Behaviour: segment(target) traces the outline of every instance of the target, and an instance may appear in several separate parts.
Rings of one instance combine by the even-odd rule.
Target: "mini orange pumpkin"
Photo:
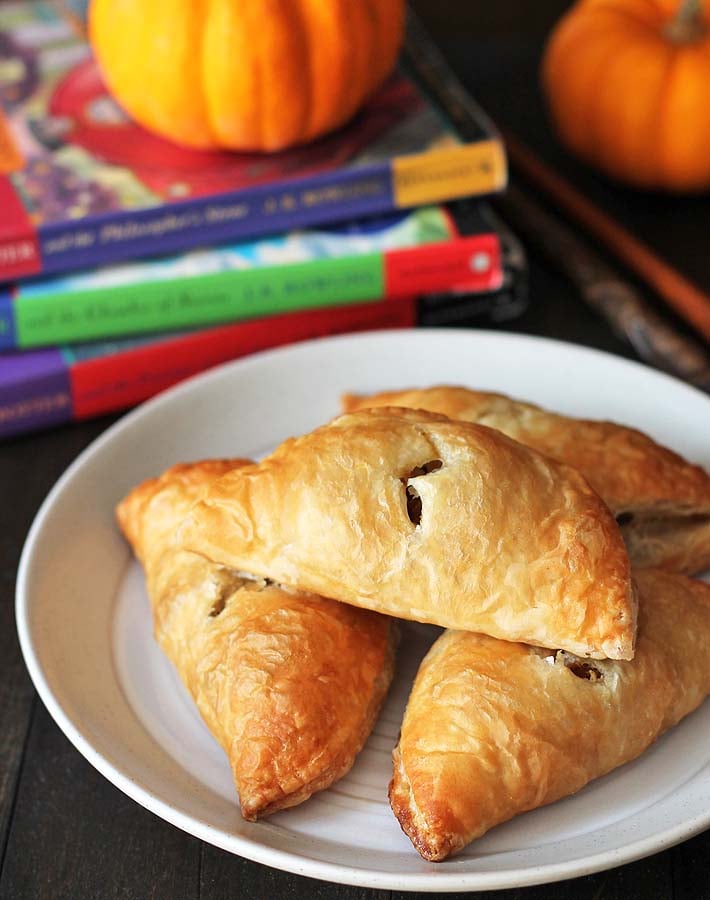
[[[405,0],[147,0],[95,0],[90,5],[89,30],[92,47],[109,89],[128,113],[145,127],[176,142],[193,147],[275,151],[313,139],[346,123],[385,79],[394,66],[403,37]]]
[[[710,188],[710,32],[707,1],[687,0],[582,0],[561,19],[548,41],[543,64],[543,83],[553,121],[563,142],[580,157],[618,179],[640,187],[682,191]]]

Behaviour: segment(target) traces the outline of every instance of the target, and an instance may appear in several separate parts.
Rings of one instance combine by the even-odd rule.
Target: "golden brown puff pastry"
[[[632,561],[637,566],[660,566],[690,574],[710,569],[710,475],[637,430],[609,422],[569,418],[502,395],[451,386],[387,392],[371,396],[346,395],[342,402],[346,411],[382,406],[399,406],[425,409],[455,418],[487,425],[501,431],[516,440],[578,469],[610,507],[621,525]]]
[[[425,411],[379,409],[343,416],[305,436],[289,440],[259,464],[226,475],[214,482],[180,528],[181,544],[220,564],[250,571],[288,585],[395,616],[566,649],[584,656],[626,658],[633,656],[635,608],[627,554],[613,516],[576,470],[563,466],[486,427],[451,420]]]
[[[580,790],[586,783],[639,756],[659,735],[697,707],[710,691],[710,585],[660,570],[637,571],[640,606],[637,650],[633,661],[585,661],[560,651],[555,652],[463,632],[447,631],[436,641],[420,666],[408,703],[398,744],[393,754],[394,773],[390,788],[390,802],[400,824],[424,859],[440,861],[498,824],[522,812],[544,805]]]
[[[116,511],[122,529],[144,567],[153,610],[155,635],[193,697],[210,730],[226,752],[232,768],[244,818],[251,820],[299,803],[345,775],[370,732],[392,676],[395,623],[389,618],[309,594],[290,592],[264,582],[248,581],[231,571],[174,547],[175,529],[210,481],[247,461],[230,460],[179,465],[132,490]]]

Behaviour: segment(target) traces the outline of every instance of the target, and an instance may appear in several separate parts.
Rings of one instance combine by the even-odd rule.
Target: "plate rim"
[[[503,889],[537,885],[587,875],[638,860],[689,839],[710,826],[710,809],[637,841],[558,863],[522,866],[483,872],[448,872],[435,864],[431,872],[413,874],[395,873],[326,861],[267,845],[246,835],[228,835],[164,800],[147,786],[138,784],[124,768],[109,761],[87,740],[60,702],[46,678],[34,644],[30,624],[31,600],[29,582],[33,557],[45,523],[62,492],[90,458],[142,420],[194,390],[196,384],[208,386],[234,371],[262,365],[297,352],[305,352],[313,345],[372,342],[373,338],[399,341],[426,340],[427,336],[473,343],[491,339],[502,343],[564,348],[671,383],[708,402],[709,398],[695,387],[637,361],[582,344],[539,335],[483,329],[419,328],[415,329],[387,329],[320,337],[258,352],[220,365],[186,379],[153,397],[122,416],[86,446],[60,475],[37,510],[24,542],[17,573],[15,604],[16,625],[22,655],[36,692],[61,731],[93,767],[127,796],[174,827],[225,851],[280,870],[328,882],[366,888],[424,892]]]

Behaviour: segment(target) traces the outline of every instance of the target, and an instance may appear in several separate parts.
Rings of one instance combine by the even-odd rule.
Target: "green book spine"
[[[385,267],[383,253],[373,253],[355,257],[326,259],[280,265],[275,267],[237,270],[150,282],[16,297],[14,309],[17,347],[24,348],[122,335],[184,328],[240,320],[296,310],[377,300],[385,296]]]

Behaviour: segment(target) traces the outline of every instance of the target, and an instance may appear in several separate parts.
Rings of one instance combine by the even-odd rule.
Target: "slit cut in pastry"
[[[249,461],[221,460],[176,466],[135,488],[118,506],[116,518],[144,568],[153,612],[155,636],[197,704],[204,721],[229,757],[244,818],[252,820],[297,804],[345,775],[370,733],[393,673],[395,623],[386,617],[309,594],[286,591],[276,585],[249,579],[174,546],[176,528],[211,480]]]
[[[710,569],[710,474],[656,443],[642,432],[614,423],[569,418],[502,395],[452,386],[438,386],[429,388],[386,392],[370,396],[345,395],[342,405],[347,412],[381,406],[397,406],[426,409],[456,419],[488,425],[516,440],[579,470],[616,515],[635,566],[658,566],[691,574]]]
[[[390,788],[390,803],[400,824],[424,859],[438,861],[456,852],[500,822],[578,791],[588,782],[639,756],[658,736],[696,708],[710,691],[710,585],[660,570],[637,571],[640,609],[637,650],[633,661],[593,661],[464,632],[447,631],[436,641],[419,668],[404,716],[400,737],[394,752],[394,773]]]
[[[557,463],[485,427],[455,421],[423,411],[381,409],[344,416],[310,434],[286,442],[258,465],[228,473],[213,483],[179,529],[181,545],[214,562],[268,577],[281,583],[395,616],[571,650],[581,656],[631,658],[635,632],[635,604],[627,554],[613,515],[577,471]]]

